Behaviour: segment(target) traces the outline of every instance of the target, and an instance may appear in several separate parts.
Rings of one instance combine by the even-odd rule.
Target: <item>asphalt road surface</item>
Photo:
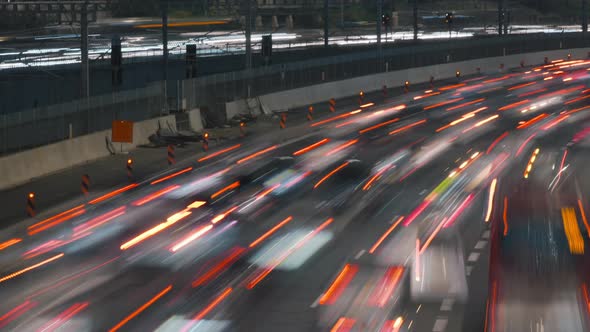
[[[27,220],[3,232],[0,242],[0,329],[10,331],[525,331],[588,331],[590,302],[586,243],[590,237],[587,214],[590,180],[587,176],[590,97],[588,61],[564,59],[542,66],[463,78],[373,104],[364,101],[344,112],[308,122],[298,134],[275,141],[250,137],[241,143],[215,147],[197,161],[137,183],[122,185],[80,204],[63,203],[55,216]]]

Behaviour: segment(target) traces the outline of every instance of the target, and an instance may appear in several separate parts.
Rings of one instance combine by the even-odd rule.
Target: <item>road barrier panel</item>
[[[167,157],[168,165],[173,165],[175,162],[175,149],[173,145],[168,145],[167,150]]]
[[[329,101],[329,108],[330,112],[334,113],[336,109],[335,106],[336,108],[336,102],[334,98],[331,98]]]
[[[82,174],[81,187],[82,192],[86,197],[89,193],[90,179],[88,174],[84,174],[83,176]]]

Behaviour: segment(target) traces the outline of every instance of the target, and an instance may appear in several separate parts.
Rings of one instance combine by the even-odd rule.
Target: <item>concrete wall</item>
[[[524,61],[525,65],[542,64],[545,56],[551,59],[566,59],[568,52],[575,58],[587,58],[590,48],[580,48],[578,49],[549,51],[497,57],[493,57],[452,63],[393,71],[375,75],[364,76],[351,79],[338,81],[278,92],[260,96],[260,102],[273,111],[290,109],[329,100],[331,98],[337,99],[357,94],[361,90],[368,92],[380,90],[384,84],[389,87],[401,86],[406,80],[412,83],[419,83],[428,82],[431,76],[436,80],[454,77],[457,69],[464,75],[475,74],[478,68],[484,73],[499,73],[500,65],[504,64],[504,70],[520,66],[520,62]],[[229,118],[235,114],[248,112],[244,99],[226,103],[226,113]]]
[[[40,177],[49,174],[110,155],[106,144],[105,137],[111,138],[111,129],[91,134],[15,154],[0,158],[0,190],[16,186],[27,182],[34,178]],[[126,151],[149,142],[148,137],[157,131],[159,121],[164,129],[169,125],[176,129],[176,120],[174,115],[134,123],[133,144],[123,144],[122,149]],[[120,150],[122,145],[115,143],[116,150]]]

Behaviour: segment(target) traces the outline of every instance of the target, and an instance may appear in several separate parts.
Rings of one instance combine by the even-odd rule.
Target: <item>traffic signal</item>
[[[452,24],[453,18],[453,13],[449,12],[447,14],[446,12],[445,19],[445,23],[450,24],[448,25]]]
[[[384,14],[383,16],[382,14],[381,22],[382,20],[382,25],[387,26],[390,24],[391,19],[390,15],[386,14]]]

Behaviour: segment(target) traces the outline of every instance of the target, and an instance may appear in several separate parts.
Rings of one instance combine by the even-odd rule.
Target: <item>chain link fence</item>
[[[450,41],[437,43],[401,44],[397,47],[383,48],[381,54],[374,48],[357,52],[348,52],[343,55],[319,58],[240,71],[218,74],[175,82],[168,82],[168,86],[180,86],[180,92],[175,98],[179,109],[207,108],[217,115],[220,123],[224,121],[226,102],[299,87],[408,68],[481,58],[550,50],[586,47],[590,45],[588,35],[580,33],[559,33],[519,36],[512,36]],[[159,116],[168,109],[161,82],[146,88],[124,91],[56,105],[0,115],[0,154],[7,154],[110,128],[112,120],[119,119],[139,121]]]

